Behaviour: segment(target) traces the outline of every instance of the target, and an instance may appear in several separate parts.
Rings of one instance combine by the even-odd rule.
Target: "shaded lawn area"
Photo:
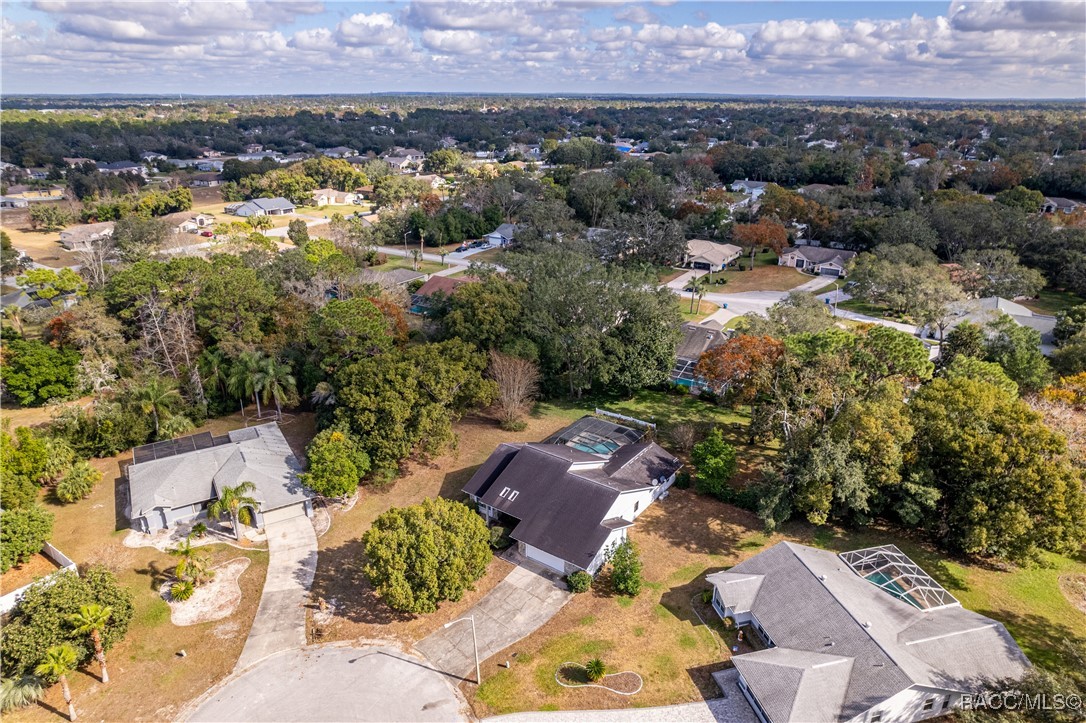
[[[370,270],[377,272],[390,271],[396,269],[402,269],[415,270],[415,264],[412,258],[399,256],[387,255],[387,263],[369,267]],[[431,274],[444,268],[439,262],[428,261],[420,259],[417,264],[417,268],[420,273]]]
[[[92,465],[103,472],[103,478],[88,498],[73,504],[61,504],[46,492],[41,502],[57,517],[51,542],[78,564],[105,564],[133,595],[134,615],[126,638],[106,655],[112,682],[104,686],[98,681],[96,664],[90,664],[70,677],[72,692],[79,715],[89,720],[172,720],[184,705],[232,671],[255,615],[267,570],[268,553],[260,549],[240,549],[221,543],[200,548],[209,553],[212,567],[243,555],[251,564],[238,580],[243,594],[238,610],[222,620],[180,628],[171,623],[169,607],[157,592],[178,559],[151,547],[127,548],[122,543],[129,530],[123,511],[128,486],[120,470],[132,460],[130,450],[118,456],[91,460]],[[55,710],[65,710],[60,686],[52,686],[41,704],[5,715],[13,720],[56,720]],[[302,451],[313,433],[313,414],[301,414],[289,420],[282,429],[295,451]],[[217,435],[245,425],[239,412],[229,416],[212,420],[196,431],[211,431]],[[186,650],[186,658],[177,657],[179,650]]]
[[[1063,291],[1047,288],[1040,292],[1037,299],[1027,300],[1019,302],[1036,313],[1048,315],[1053,315],[1079,305],[1086,304],[1086,299],[1069,291]]]
[[[466,257],[466,260],[475,263],[481,263],[501,265],[503,256],[507,251],[499,247],[484,250]]]
[[[702,300],[700,302],[695,298],[692,304],[690,299],[684,296],[676,298],[677,307],[684,321],[693,322],[698,322],[709,316],[720,308],[717,304]],[[690,312],[693,305],[694,311]]]

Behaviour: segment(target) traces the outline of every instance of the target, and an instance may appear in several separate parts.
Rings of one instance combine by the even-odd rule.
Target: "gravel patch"
[[[236,610],[241,600],[241,590],[237,580],[250,564],[249,558],[239,557],[214,568],[215,575],[212,580],[197,588],[191,598],[183,602],[172,601],[168,593],[171,582],[164,583],[161,589],[162,597],[166,599],[171,609],[171,623],[180,626],[187,626],[220,620],[229,616]]]

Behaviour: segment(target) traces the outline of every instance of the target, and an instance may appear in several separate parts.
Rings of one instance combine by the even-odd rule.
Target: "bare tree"
[[[106,235],[90,241],[76,252],[76,256],[80,265],[80,271],[91,288],[101,288],[107,280],[107,268],[118,260],[118,252],[115,243],[110,235]]]
[[[497,407],[499,420],[503,428],[514,429],[523,428],[523,419],[529,411],[538,392],[540,374],[536,364],[528,360],[491,350],[488,374],[497,383],[498,391]]]

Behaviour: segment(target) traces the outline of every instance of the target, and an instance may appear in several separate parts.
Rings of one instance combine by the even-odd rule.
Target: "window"
[[[934,704],[934,698],[928,698],[924,703],[922,710],[926,712],[933,710]]]
[[[639,501],[635,501],[634,512],[636,512],[638,511],[640,506],[640,502]]]
[[[510,491],[510,487],[504,487],[500,494],[499,495],[500,498],[506,498]]]
[[[944,699],[941,707],[944,711],[948,709],[950,705],[951,700],[951,696],[947,695]]]
[[[511,501],[515,500],[519,494],[519,491],[513,490],[509,495],[508,499]]]
[[[870,723],[880,723],[882,719],[882,715],[881,711],[877,711],[872,713],[870,719]]]

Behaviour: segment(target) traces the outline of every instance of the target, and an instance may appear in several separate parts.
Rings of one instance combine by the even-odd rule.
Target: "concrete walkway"
[[[274,653],[306,645],[306,605],[308,601],[308,591],[314,579],[318,551],[316,535],[312,524],[307,517],[302,516],[266,525],[269,550],[269,564],[258,609],[243,650],[234,671],[241,671]]]
[[[424,661],[387,646],[359,647],[332,645],[289,650],[267,658],[250,669],[230,677],[200,698],[178,716],[180,720],[226,722],[367,721],[467,721],[466,707],[450,679],[429,667]]]
[[[550,620],[570,598],[571,594],[556,575],[544,573],[543,569],[530,563],[522,563],[461,617],[474,616],[480,662],[525,637]],[[415,648],[426,656],[437,669],[457,677],[475,680],[475,662],[471,623],[465,621],[437,631],[416,644]]]

